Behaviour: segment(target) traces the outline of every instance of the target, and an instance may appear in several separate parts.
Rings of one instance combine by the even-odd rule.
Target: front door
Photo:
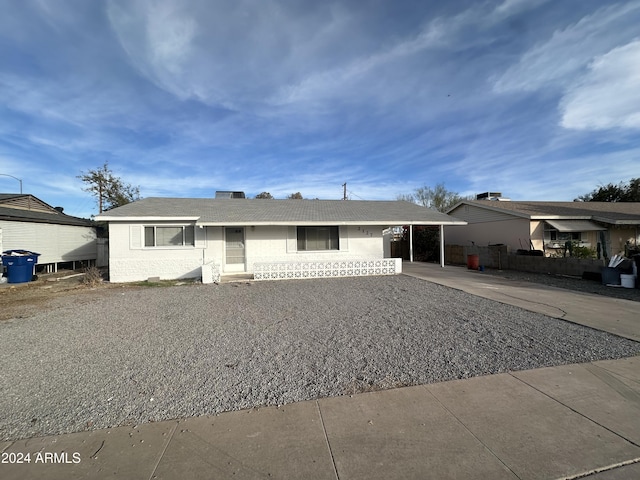
[[[244,228],[240,227],[227,227],[225,230],[225,272],[245,272],[245,241]]]

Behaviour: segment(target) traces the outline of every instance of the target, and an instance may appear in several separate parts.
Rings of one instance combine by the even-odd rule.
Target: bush
[[[572,242],[571,257],[585,259],[592,259],[596,258],[596,249],[580,245],[578,242]]]
[[[83,282],[86,285],[93,287],[102,282],[103,281],[101,272],[96,266],[92,266],[86,268],[84,273]]]

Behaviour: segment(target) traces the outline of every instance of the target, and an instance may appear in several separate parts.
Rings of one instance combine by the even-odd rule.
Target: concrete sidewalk
[[[78,479],[82,478],[173,479],[367,479],[424,478],[443,479],[572,479],[606,480],[640,478],[640,357],[561,366],[297,403],[278,408],[274,407],[112,429],[1,443],[0,479]],[[463,269],[414,264],[426,269],[406,268],[406,273],[480,294],[497,300],[563,318],[610,331],[617,330],[634,339],[640,338],[640,320],[627,317],[633,305],[610,303],[601,298],[529,284],[516,284],[494,277],[480,277]],[[15,463],[29,453],[30,463]],[[622,322],[610,323],[608,317],[622,318]]]

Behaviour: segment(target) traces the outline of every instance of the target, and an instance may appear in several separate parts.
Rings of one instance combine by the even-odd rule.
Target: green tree
[[[628,183],[622,182],[617,185],[611,183],[600,187],[587,194],[578,197],[573,201],[592,202],[640,202],[640,178],[632,178]]]
[[[99,213],[127,204],[140,199],[139,187],[135,187],[122,181],[119,177],[115,176],[108,166],[108,162],[105,162],[103,166],[97,169],[83,172],[77,177],[87,185],[83,190],[90,193],[97,198]]]
[[[413,193],[407,194],[401,194],[396,197],[397,200],[402,200],[414,203],[443,212],[445,212],[450,208],[463,199],[457,192],[447,190],[444,183],[439,183],[434,187],[426,186],[418,188]]]
[[[295,192],[297,193],[293,193],[288,196],[287,199],[303,199],[303,197],[301,193],[299,192]]]
[[[274,198],[270,193],[265,191],[260,193],[255,196],[256,199],[272,199]]]

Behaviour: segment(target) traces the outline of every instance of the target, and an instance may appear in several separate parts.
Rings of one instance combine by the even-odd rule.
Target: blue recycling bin
[[[33,279],[35,265],[40,254],[38,253],[21,250],[11,250],[3,252],[2,263],[7,269],[8,283],[22,283],[29,282]]]

